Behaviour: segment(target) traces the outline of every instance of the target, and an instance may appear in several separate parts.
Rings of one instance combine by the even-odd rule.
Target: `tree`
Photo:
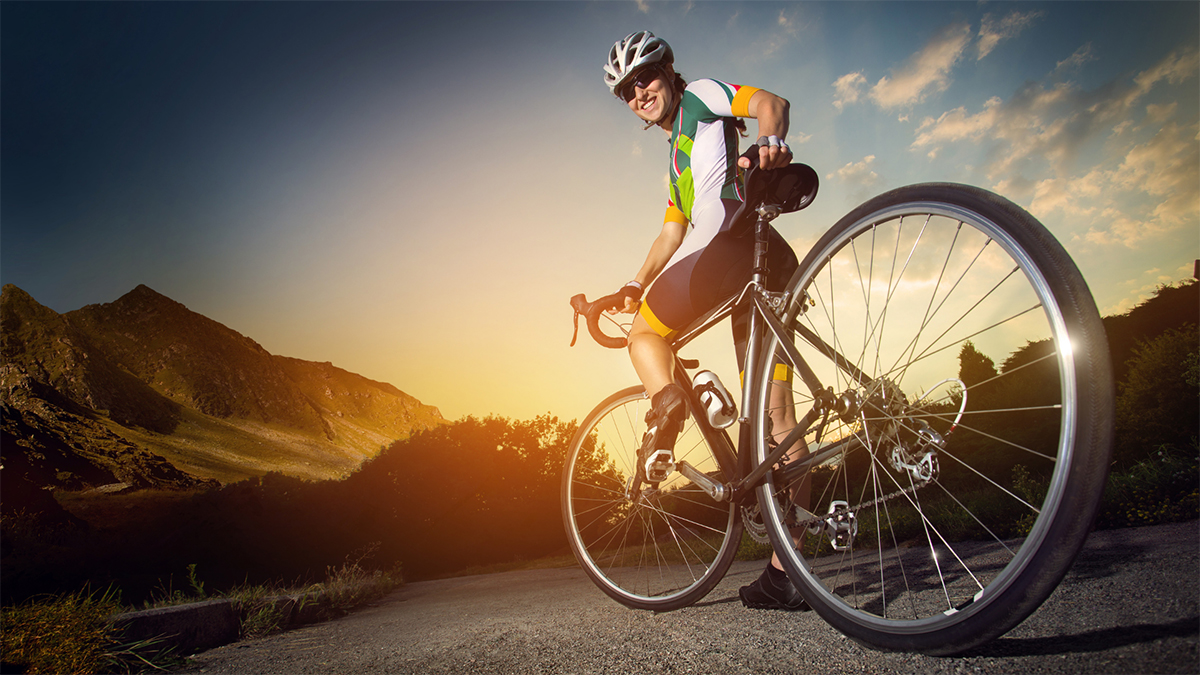
[[[559,506],[559,483],[565,454],[575,430],[575,423],[564,423],[553,417],[541,416],[531,421],[514,421],[494,416],[482,420],[472,417],[419,433],[393,444],[347,480],[352,498],[371,505],[380,515],[374,527],[381,528],[382,550],[402,560],[406,571],[422,576],[470,566],[537,557],[566,547]]]
[[[1121,465],[1133,463],[1165,445],[1181,450],[1191,447],[1200,433],[1200,400],[1194,375],[1189,374],[1196,365],[1200,335],[1195,324],[1179,329],[1168,330],[1157,337],[1140,343],[1134,350],[1134,357],[1127,362],[1128,376],[1121,386],[1116,405],[1117,446],[1113,458]]]

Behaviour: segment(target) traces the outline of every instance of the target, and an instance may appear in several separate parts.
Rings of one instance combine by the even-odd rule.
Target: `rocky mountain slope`
[[[61,315],[43,306],[19,288],[7,284],[0,295],[0,410],[3,414],[3,466],[6,486],[17,472],[35,486],[80,489],[114,483],[183,488],[211,481],[228,482],[273,471],[314,480],[344,476],[392,441],[445,422],[437,410],[394,388],[331,365],[272,355],[254,341],[142,285],[112,303],[89,306]]]

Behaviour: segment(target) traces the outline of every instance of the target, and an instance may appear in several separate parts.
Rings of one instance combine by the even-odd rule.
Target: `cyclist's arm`
[[[667,211],[662,230],[653,243],[644,263],[634,279],[644,288],[648,287],[666,266],[672,256],[681,244],[687,231],[688,222],[685,216],[676,208],[672,206]],[[636,304],[633,299],[626,297],[624,312],[631,313],[636,310]]]
[[[758,137],[776,135],[781,140],[786,138],[789,126],[789,113],[790,105],[788,101],[767,91],[760,89],[753,94],[747,105],[748,117],[758,119]],[[791,163],[792,157],[790,150],[782,150],[776,147],[760,147],[760,167],[766,169],[780,168]],[[738,164],[743,168],[749,168],[749,159],[741,158]]]

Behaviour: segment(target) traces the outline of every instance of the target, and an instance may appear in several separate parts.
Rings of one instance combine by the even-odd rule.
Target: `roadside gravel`
[[[841,636],[812,612],[800,614],[744,610],[737,598],[737,588],[756,577],[763,563],[737,563],[726,578],[702,603],[676,612],[661,614],[629,610],[608,599],[577,569],[536,570],[408,584],[373,606],[332,622],[218,648],[193,657],[185,672],[277,674],[326,673],[612,673],[985,673],[1199,673],[1200,665],[1200,520],[1186,523],[1094,533],[1068,576],[1043,607],[1010,633],[969,655],[947,658],[876,652]]]

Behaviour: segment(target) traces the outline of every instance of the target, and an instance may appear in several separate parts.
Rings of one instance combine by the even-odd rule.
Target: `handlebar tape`
[[[590,304],[583,293],[572,297],[570,303],[575,312],[574,320],[575,329],[570,346],[575,345],[578,329],[578,319],[580,315],[584,315],[589,332],[595,341],[606,348],[620,349],[626,347],[628,341],[623,337],[613,337],[606,334],[602,331],[599,325],[600,314],[607,309],[616,309],[624,307],[625,294],[620,292],[600,298]]]

